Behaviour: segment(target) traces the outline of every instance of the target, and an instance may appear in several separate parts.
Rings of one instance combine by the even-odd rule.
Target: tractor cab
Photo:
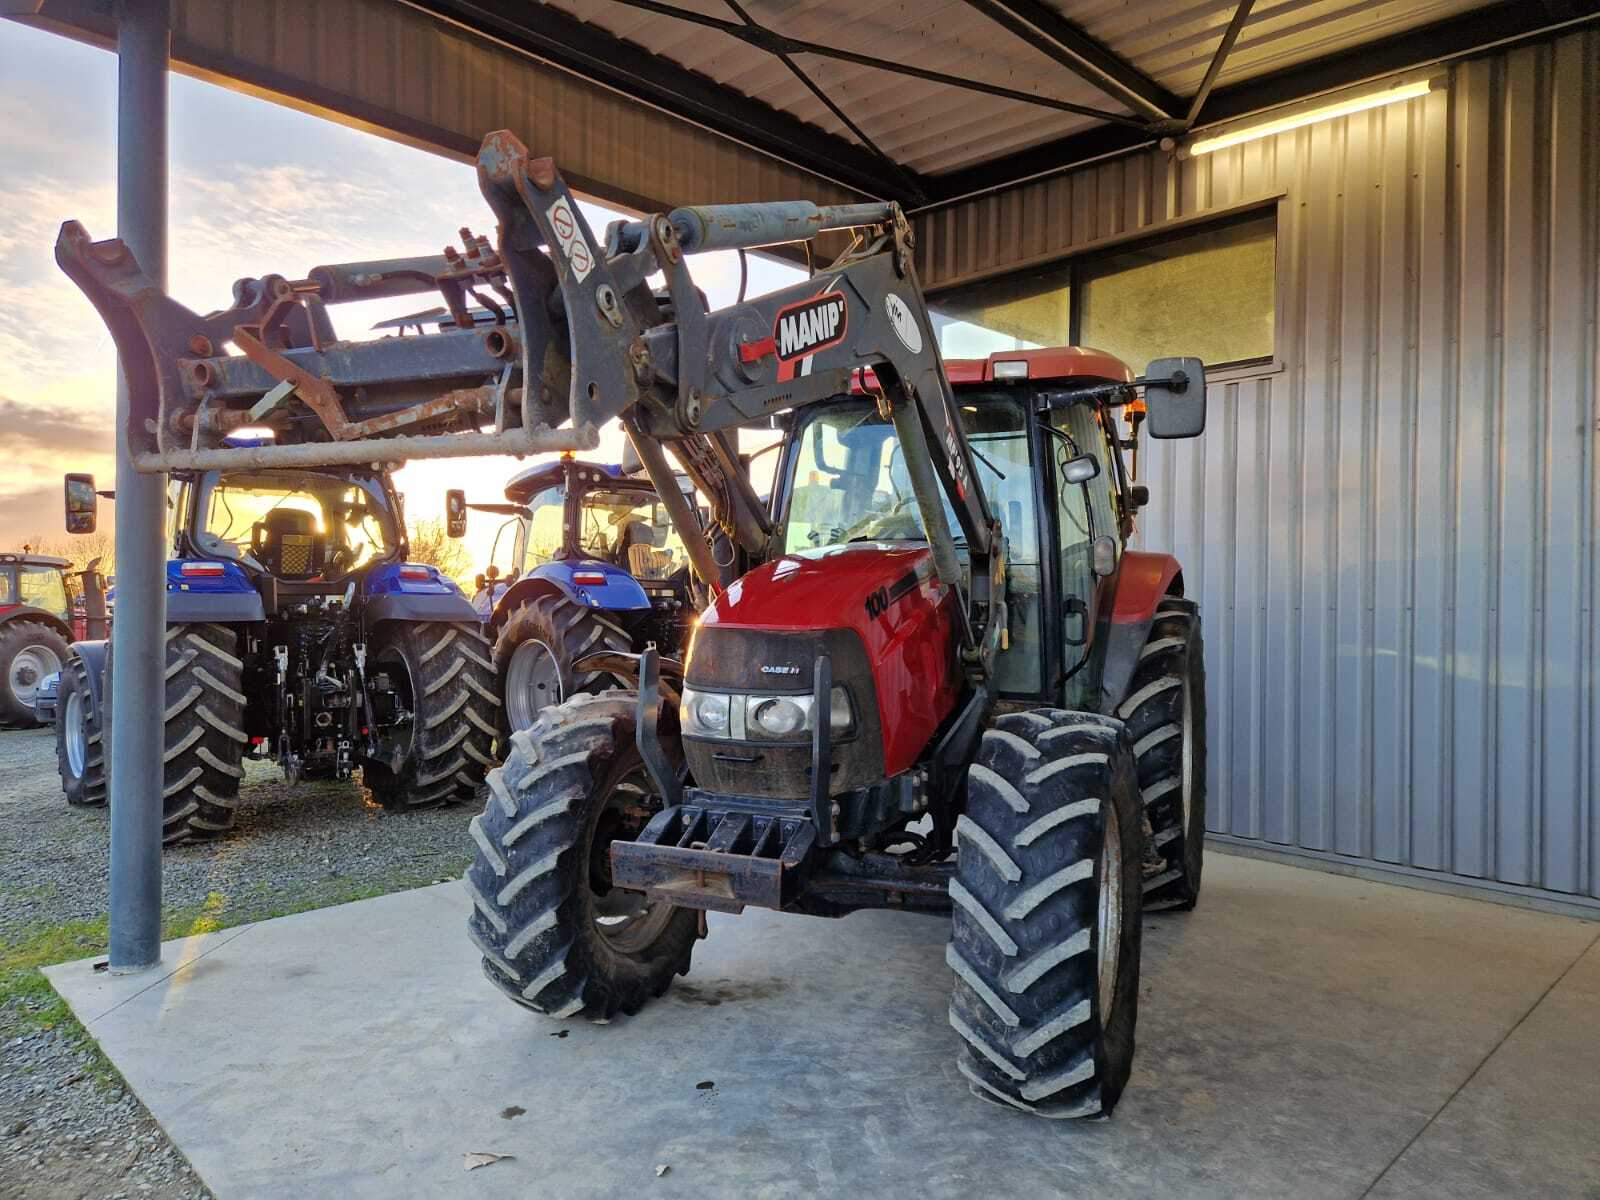
[[[653,644],[669,655],[678,654],[698,604],[686,549],[653,485],[618,466],[588,463],[568,455],[517,473],[505,486],[506,503],[469,503],[459,490],[446,497],[454,536],[464,535],[467,511],[482,511],[502,518],[489,558],[509,587],[495,595],[488,621],[495,638],[495,657],[505,701],[504,716],[508,732],[530,727],[540,711],[572,694],[616,685],[618,677],[604,668],[575,670],[577,659],[596,650],[624,653]]]
[[[252,583],[266,579],[303,588],[327,585],[340,589],[351,574],[375,563],[403,556],[404,536],[398,520],[398,502],[387,474],[365,470],[276,469],[225,472],[211,471],[178,478],[174,483],[175,564],[178,586],[235,575]]]
[[[1097,351],[1071,347],[992,354],[989,358],[946,362],[981,485],[1006,534],[1008,635],[996,658],[995,685],[1001,701],[1094,708],[1093,671],[1083,670],[1096,644],[1095,629],[1109,617],[1114,576],[1145,490],[1133,485],[1121,451],[1135,442],[1119,429],[1116,408],[1105,401],[1135,379],[1124,362]],[[920,545],[926,538],[895,427],[879,413],[869,372],[846,397],[799,411],[786,439],[772,507],[775,553],[806,558],[858,544]]]

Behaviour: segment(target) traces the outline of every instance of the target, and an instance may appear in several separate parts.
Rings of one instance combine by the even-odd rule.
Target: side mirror
[[[460,489],[451,489],[446,492],[445,500],[447,533],[450,538],[460,538],[465,535],[467,528],[467,508],[464,491]]]
[[[1097,477],[1100,471],[1097,459],[1091,454],[1082,454],[1066,461],[1061,466],[1062,475],[1065,482],[1072,484],[1084,484]]]
[[[1206,388],[1203,362],[1197,358],[1169,358],[1152,361],[1146,369],[1144,396],[1151,437],[1159,439],[1193,438],[1203,432],[1205,426]]]
[[[1141,509],[1149,504],[1150,498],[1150,492],[1148,486],[1143,484],[1133,484],[1129,492],[1129,501],[1132,509]]]
[[[98,498],[92,474],[74,474],[65,475],[64,483],[65,527],[68,534],[87,534],[96,530]]]
[[[624,441],[620,457],[620,470],[623,475],[631,477],[644,473],[644,466],[637,450],[630,439]]]

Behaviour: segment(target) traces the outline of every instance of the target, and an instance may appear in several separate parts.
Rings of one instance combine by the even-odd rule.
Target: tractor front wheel
[[[385,621],[369,638],[366,669],[369,687],[377,686],[383,676],[402,715],[402,725],[388,732],[392,755],[388,761],[364,760],[363,778],[375,801],[386,809],[415,810],[473,798],[490,765],[499,705],[487,643],[477,626],[464,623]]]
[[[976,1096],[1049,1119],[1109,1115],[1127,1082],[1134,1050],[1142,912],[1139,867],[1143,837],[1132,751],[1120,722],[1101,716],[1054,709],[1004,715],[984,735],[969,775],[967,807],[957,824],[957,872],[949,886],[954,922],[946,959],[956,975],[949,1021],[964,1042],[958,1064]]]
[[[0,626],[0,724],[30,727],[41,724],[32,706],[39,687],[46,677],[61,670],[69,655],[68,643],[55,629],[37,620],[17,619]]]
[[[508,616],[495,642],[494,659],[504,701],[505,734],[531,728],[542,711],[573,696],[626,686],[610,672],[588,672],[576,677],[572,663],[586,654],[606,650],[630,652],[632,639],[612,618],[553,592],[525,602]]]
[[[469,827],[478,851],[463,881],[473,904],[467,932],[482,953],[484,974],[514,1001],[545,1015],[606,1020],[620,1012],[631,1014],[667,990],[674,975],[687,973],[698,928],[698,913],[611,886],[609,849],[613,840],[634,838],[657,809],[635,741],[637,693],[621,691],[580,696],[543,711],[532,729],[513,734],[504,765],[490,773],[488,805]]]
[[[103,807],[106,803],[106,747],[103,740],[101,714],[92,694],[87,666],[78,654],[71,654],[61,671],[55,725],[57,759],[63,792],[69,804],[82,807]]]

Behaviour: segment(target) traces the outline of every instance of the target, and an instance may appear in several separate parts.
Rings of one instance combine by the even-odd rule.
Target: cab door
[[[1076,404],[1048,411],[1045,441],[1051,458],[1049,474],[1054,489],[1057,544],[1055,548],[1061,631],[1066,676],[1063,703],[1071,708],[1092,708],[1095,697],[1092,683],[1098,672],[1088,667],[1094,651],[1094,634],[1103,608],[1110,603],[1109,580],[1122,551],[1116,501],[1116,465],[1094,404]],[[1082,459],[1093,458],[1096,469],[1091,479],[1074,479],[1083,473]]]

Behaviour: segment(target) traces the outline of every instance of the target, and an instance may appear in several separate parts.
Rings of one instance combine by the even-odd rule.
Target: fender
[[[103,700],[103,692],[105,684],[105,668],[110,646],[109,640],[74,641],[69,649],[84,662],[92,703],[95,711],[99,713]]]
[[[225,624],[264,621],[265,614],[261,596],[242,567],[232,561],[177,559],[166,563],[166,617],[169,624],[204,622]],[[185,574],[185,567],[193,563],[204,563],[207,569],[223,568],[220,575]]]
[[[28,621],[44,625],[58,633],[70,643],[75,635],[71,627],[58,616],[47,610],[28,605],[12,605],[0,610],[0,624],[7,624],[17,621]]]
[[[465,597],[458,592],[437,594],[417,594],[396,592],[378,596],[367,601],[365,606],[364,623],[369,627],[388,620],[453,622],[481,625],[481,618]]]
[[[1110,621],[1106,630],[1098,710],[1110,716],[1125,697],[1160,601],[1169,594],[1182,595],[1182,567],[1173,555],[1125,550],[1120,559],[1113,587]]]
[[[608,612],[632,612],[650,610],[651,602],[643,587],[632,575],[610,563],[587,559],[565,559],[541,564],[513,584],[501,598],[491,622],[498,627],[516,607],[542,595],[558,593],[580,607]],[[590,577],[603,574],[604,583],[578,582],[577,577]]]
[[[364,601],[364,622],[368,627],[387,620],[458,622],[482,625],[481,617],[458,587],[434,567],[418,564],[391,562],[379,565],[370,571],[362,582]]]

